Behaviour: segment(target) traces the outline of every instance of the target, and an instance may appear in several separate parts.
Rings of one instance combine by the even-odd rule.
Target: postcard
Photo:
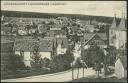
[[[127,82],[127,28],[126,24],[127,20],[127,10],[126,6],[127,2],[125,1],[7,1],[3,0],[1,3],[1,82]]]

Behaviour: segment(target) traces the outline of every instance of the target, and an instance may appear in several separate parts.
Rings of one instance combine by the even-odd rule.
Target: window
[[[111,38],[111,43],[114,44],[114,40],[112,39]]]
[[[119,41],[119,46],[120,48],[124,48],[124,44],[122,40]]]
[[[24,57],[24,52],[22,50],[20,53],[21,58],[22,57]]]

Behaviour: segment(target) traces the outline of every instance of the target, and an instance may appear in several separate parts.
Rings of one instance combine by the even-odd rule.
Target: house
[[[38,25],[37,29],[39,34],[47,32],[50,27],[51,26],[45,25]]]
[[[109,45],[111,46],[115,46],[116,44],[116,34],[117,22],[116,13],[111,26],[109,29]]]
[[[126,23],[127,25],[125,18],[125,16],[123,16],[118,27],[116,31],[116,48],[119,49],[125,49],[127,41],[127,28]]]
[[[116,18],[116,16],[114,17],[113,22],[110,28],[109,29],[109,45],[111,46],[115,46],[117,50],[118,49],[125,49],[127,41],[127,29],[125,15],[123,15],[119,24]]]
[[[92,25],[90,20],[86,22],[88,23],[85,25],[86,31],[90,32],[94,32],[95,30],[94,25]]]
[[[53,41],[53,47],[52,45],[53,51],[53,55],[54,55],[53,58],[55,57],[54,56],[59,56],[57,55],[61,54],[65,54],[68,48],[68,41],[66,36],[60,36],[58,37],[45,37],[45,39],[47,39],[51,38]]]
[[[50,37],[54,37],[59,36],[66,35],[66,31],[61,29],[65,27],[65,25],[61,25],[63,24],[59,25],[51,25],[49,33],[50,33]]]
[[[4,15],[1,16],[1,21],[5,20],[4,19]]]
[[[105,33],[85,33],[83,39],[80,40],[83,41],[84,45],[84,49],[87,49],[91,46],[96,45],[100,47],[101,48],[106,48],[108,44],[107,43],[107,38]]]
[[[125,56],[121,56],[116,60],[115,65],[115,73],[116,77],[121,79],[122,78],[127,78],[127,56],[123,55]]]
[[[56,37],[56,44],[57,48],[56,46],[57,50],[57,55],[61,54],[65,54],[68,48],[68,41],[66,36],[61,36],[63,37]]]
[[[2,34],[1,32],[2,35],[7,35],[11,34],[12,30],[12,27],[8,26],[2,24],[1,27]]]
[[[49,38],[50,39],[44,39],[46,38],[42,39],[40,38],[39,40],[38,38],[36,39],[31,37],[29,38],[25,38],[17,39],[15,40],[13,49],[15,53],[16,54],[20,55],[24,57],[24,61],[25,65],[31,67],[30,60],[31,60],[31,56],[34,50],[35,46],[39,46],[39,51],[38,49],[40,56],[41,54],[41,58],[45,58],[45,57],[49,59],[52,59],[53,46],[52,48],[53,44],[53,39]]]
[[[27,35],[27,31],[23,29],[19,29],[18,32],[19,35]]]
[[[14,50],[15,54],[17,54],[24,57],[23,60],[26,66],[31,67],[30,61],[31,59],[31,57],[33,53],[35,46],[39,46],[39,51],[38,49],[40,56],[41,54],[41,58],[45,58],[45,57],[51,60],[55,57],[53,56],[57,56],[57,55],[66,53],[66,51],[68,47],[67,38],[65,37],[55,37],[57,38],[53,37],[46,37],[42,38],[38,37],[40,38],[35,38],[30,36],[30,37],[21,38],[19,39],[20,38],[15,39],[13,50]]]

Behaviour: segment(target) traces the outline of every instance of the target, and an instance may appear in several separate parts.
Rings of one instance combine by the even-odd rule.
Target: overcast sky
[[[10,1],[12,2],[6,1],[1,1],[1,9],[4,10],[22,11],[38,12],[49,13],[57,13],[74,14],[81,14],[88,15],[105,16],[110,16],[110,17],[114,16],[114,13],[118,14],[117,15],[117,17],[122,17],[122,12],[126,13],[126,1],[66,1],[68,2],[62,1],[30,1],[32,2],[26,1]],[[18,5],[14,5],[14,2],[15,3],[22,3]],[[56,3],[59,3],[59,5],[52,5]],[[35,5],[30,5],[30,3],[32,3]],[[51,5],[46,5],[46,3],[50,4]],[[26,3],[27,5],[23,4]],[[13,5],[11,5],[9,4],[13,4]]]

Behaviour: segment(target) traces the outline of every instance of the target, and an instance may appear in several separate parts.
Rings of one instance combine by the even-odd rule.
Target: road
[[[1,80],[1,82],[67,82],[72,80],[72,71],[70,70],[62,72],[51,74],[42,75],[34,76],[26,77],[22,78],[10,79]],[[91,68],[87,68],[89,69],[85,69],[85,75],[84,76],[86,77],[91,76],[95,76],[96,72]],[[79,77],[80,79],[83,75],[82,72],[82,68],[80,68]],[[75,68],[74,73],[74,77],[76,80],[77,76],[77,71]]]

